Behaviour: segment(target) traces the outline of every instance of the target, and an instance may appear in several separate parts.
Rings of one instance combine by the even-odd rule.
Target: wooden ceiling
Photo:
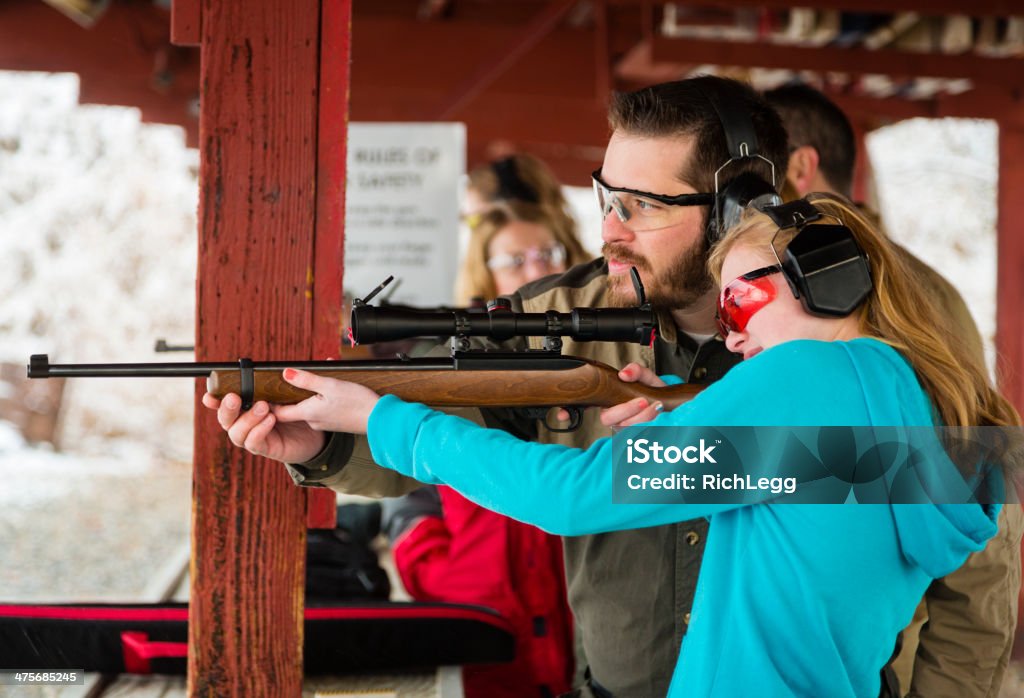
[[[713,0],[669,4],[636,0],[354,0],[352,26],[351,119],[363,121],[466,121],[471,165],[512,150],[531,151],[548,161],[566,182],[582,184],[601,157],[607,134],[604,115],[608,94],[718,66],[727,74],[778,81],[798,72],[822,85],[864,129],[909,116],[986,116],[1024,129],[1024,48],[1012,43],[1006,20],[1015,11],[1024,15],[1017,0],[975,0],[969,5],[973,20],[959,19],[961,43],[945,54],[943,28],[964,7],[962,0],[802,0],[803,19],[822,24],[803,37],[792,35],[797,20],[784,0]],[[139,105],[146,120],[182,124],[194,144],[197,130],[198,50],[169,45],[169,13],[147,0],[117,0],[87,29],[38,0],[0,0],[0,69],[74,71],[82,74],[82,102]],[[988,29],[1009,36],[1002,46],[982,46],[981,35]]]

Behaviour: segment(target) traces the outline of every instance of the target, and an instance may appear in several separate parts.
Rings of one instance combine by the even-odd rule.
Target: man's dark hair
[[[846,115],[821,92],[805,84],[794,83],[765,92],[764,97],[780,115],[788,133],[791,147],[812,146],[818,153],[820,170],[831,186],[838,192],[848,197],[851,195],[854,165],[856,156],[856,143],[853,129]]]
[[[739,81],[711,76],[700,77],[658,84],[631,93],[616,93],[609,106],[609,123],[612,130],[647,138],[657,138],[687,136],[696,139],[691,161],[680,165],[679,178],[702,192],[714,192],[714,172],[730,159],[724,126],[709,98],[712,94],[721,103],[726,101],[732,109],[741,109],[748,114],[758,141],[758,153],[775,165],[776,188],[781,187],[788,155],[786,132],[778,115],[752,87]],[[761,160],[755,158],[732,164],[721,174],[720,185],[746,171],[753,171],[770,182],[771,169]]]

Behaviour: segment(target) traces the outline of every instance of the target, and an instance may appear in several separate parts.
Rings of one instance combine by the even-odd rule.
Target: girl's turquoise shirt
[[[702,504],[612,504],[611,439],[601,439],[585,450],[519,441],[512,435],[384,395],[370,416],[369,439],[376,462],[427,483],[447,484],[487,508],[565,536],[644,527],[708,516],[712,521],[693,609],[669,696],[878,696],[879,674],[931,579],[950,573],[995,533],[998,508],[973,505],[836,505],[786,504],[784,499],[754,505]],[[845,342],[792,341],[765,351],[736,367],[688,403],[652,422],[660,426],[925,426],[933,424],[931,404],[907,362],[890,346],[870,338]]]

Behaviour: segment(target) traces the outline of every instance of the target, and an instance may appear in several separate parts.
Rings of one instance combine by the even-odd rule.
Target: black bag
[[[339,526],[332,530],[308,530],[307,535],[306,580],[306,598],[313,602],[322,601],[367,599],[388,600],[390,593],[390,583],[386,573],[379,564],[377,556],[367,541],[353,535],[345,528]]]

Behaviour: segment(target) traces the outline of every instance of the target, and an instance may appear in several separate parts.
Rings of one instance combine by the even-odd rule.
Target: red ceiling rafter
[[[993,88],[979,88],[959,95],[943,95],[924,100],[912,100],[895,97],[877,98],[859,95],[852,95],[826,90],[827,94],[846,112],[874,118],[878,124],[912,118],[984,118],[997,120],[1005,125],[1024,130],[1024,98],[1013,91]]]
[[[492,60],[483,64],[466,80],[449,97],[429,120],[449,120],[466,104],[482,92],[498,77],[514,64],[554,29],[567,13],[577,5],[578,0],[553,0],[537,17],[524,27],[511,44],[502,50],[496,51]]]
[[[651,53],[652,61],[685,64],[706,64],[798,70],[809,69],[820,72],[843,72],[853,74],[874,74],[961,79],[969,79],[976,83],[1016,88],[1024,87],[1024,58],[992,58],[968,54],[953,55],[892,50],[869,50],[861,48],[803,47],[761,43],[656,37],[652,40]]]
[[[759,0],[698,0],[693,2],[681,2],[675,4],[688,7],[733,9],[742,7],[759,8],[773,10],[786,10],[798,7],[822,10],[840,10],[855,13],[871,13],[888,14],[902,12],[915,12],[925,15],[937,15],[1006,16],[1021,14],[1020,0],[975,0],[966,5],[964,0]],[[645,0],[608,0],[609,4],[625,6],[647,5],[660,7],[668,3]]]
[[[597,103],[591,96],[577,96],[529,98],[514,94],[486,93],[461,110],[459,120],[465,122],[471,139],[486,142],[497,140],[546,142],[568,146],[603,146],[607,138],[605,105]],[[402,120],[398,114],[406,111],[416,104],[435,103],[445,94],[439,91],[420,91],[412,93],[404,88],[376,86],[361,86],[358,90],[354,88],[350,114],[353,121],[387,121]],[[543,113],[553,118],[538,119],[538,113]]]
[[[23,0],[19,2],[0,2],[0,70],[74,72],[80,75],[80,101],[84,103],[133,106],[141,109],[143,121],[182,125],[186,130],[191,145],[196,144],[199,123],[189,108],[199,90],[199,59],[197,50],[170,46],[170,14],[150,3],[116,3],[89,29],[83,28],[50,6],[38,1]],[[199,7],[197,1],[185,0],[178,9],[179,29],[193,37],[198,35],[198,13],[189,17],[188,10]],[[161,71],[159,64],[160,55],[171,58]]]
[[[353,108],[358,108],[362,88],[402,88],[408,91],[404,114],[396,111],[394,119],[423,119],[427,110],[437,110],[441,102],[461,91],[465,93],[467,66],[485,63],[517,40],[518,29],[473,21],[413,22],[395,18],[372,18],[356,19],[353,35]],[[558,29],[538,39],[531,51],[493,77],[486,89],[479,94],[521,94],[523,98],[568,96],[594,98],[593,34],[583,29]],[[383,52],[378,48],[383,45],[402,46],[402,51]],[[376,107],[397,106],[393,103],[372,105]],[[438,90],[440,95],[426,94]]]

